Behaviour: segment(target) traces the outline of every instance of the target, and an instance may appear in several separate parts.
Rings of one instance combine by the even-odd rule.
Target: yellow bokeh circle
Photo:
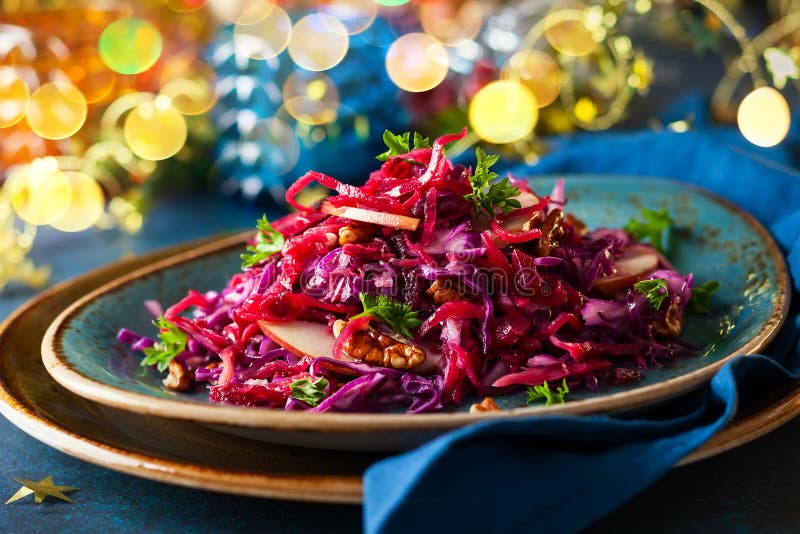
[[[378,5],[374,0],[319,0],[317,4],[316,8],[319,13],[330,15],[340,20],[347,30],[350,35],[361,33],[371,25],[377,15]]]
[[[58,168],[58,164],[54,158],[43,158],[35,160],[30,164],[20,168],[10,175],[7,183],[12,207],[21,220],[31,224],[40,225],[50,224],[60,218],[67,212],[71,199],[71,188],[69,180],[63,172]]]
[[[0,128],[10,127],[20,121],[24,117],[30,96],[29,88],[25,82],[16,72],[13,68],[9,67],[0,68]]]
[[[503,72],[503,78],[519,81],[532,91],[540,108],[551,104],[558,96],[561,86],[561,74],[558,64],[549,54],[536,50],[516,52],[509,60]]]
[[[268,3],[251,6],[240,16],[234,29],[233,36],[235,48],[240,53],[254,59],[269,59],[277,56],[287,47],[292,31],[292,25],[288,14],[282,8]]]
[[[40,86],[30,97],[26,118],[31,130],[43,138],[56,140],[66,138],[77,132],[83,125],[87,116],[87,103],[82,93],[72,84],[65,82],[53,82]]]
[[[314,13],[304,17],[295,24],[288,45],[288,52],[295,64],[309,71],[320,71],[329,69],[340,63],[347,53],[349,45],[349,37],[346,27],[336,18],[330,15],[322,13]]]
[[[419,14],[421,26],[426,33],[447,46],[454,46],[476,37],[481,28],[483,21],[483,10],[478,2],[473,0],[468,0],[460,2],[436,1],[421,3]]]
[[[49,224],[53,227],[64,232],[76,232],[84,230],[94,225],[104,213],[104,195],[102,189],[95,179],[83,173],[75,171],[63,171],[70,185],[71,191],[70,201],[67,209],[61,217]]]
[[[174,155],[184,146],[187,136],[187,125],[184,118],[171,104],[168,98],[162,95],[158,97],[152,102],[145,102],[140,104],[129,113],[125,120],[123,131],[125,140],[133,153],[142,159],[156,161],[166,159]]]
[[[590,54],[597,48],[598,42],[586,22],[596,10],[587,9],[584,3],[572,0],[564,0],[553,5],[545,18],[545,37],[552,47],[564,55],[578,57]]]
[[[225,21],[233,23],[241,22],[242,23],[247,23],[251,20],[253,24],[257,21],[243,17],[243,16],[249,9],[265,5],[274,5],[274,0],[209,0],[208,6],[213,14],[218,18]],[[251,10],[250,14],[255,14]]]
[[[775,146],[785,138],[790,128],[791,116],[789,106],[781,93],[772,87],[760,87],[748,94],[743,100],[738,110],[737,120],[740,131],[746,139],[757,146],[766,147]]]
[[[283,97],[284,107],[290,115],[299,121],[307,124],[316,125],[325,124],[335,121],[338,115],[339,97],[337,88],[331,79],[323,73],[310,73],[296,72],[289,76],[283,86]]]
[[[420,92],[430,90],[441,83],[447,75],[449,68],[449,59],[447,51],[444,46],[425,33],[409,33],[398,38],[389,48],[386,55],[386,70],[392,81],[401,89],[412,92]]]
[[[522,83],[512,80],[499,80],[488,84],[477,92],[470,103],[468,111],[469,122],[475,132],[483,139],[490,142],[499,144],[517,141],[526,137],[533,131],[538,119],[538,106],[535,95]]]

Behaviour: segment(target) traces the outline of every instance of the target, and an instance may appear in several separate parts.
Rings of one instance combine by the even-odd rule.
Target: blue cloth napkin
[[[634,419],[618,416],[556,417],[482,423],[451,432],[415,450],[382,461],[370,467],[365,476],[364,528],[367,533],[409,532],[423,525],[425,531],[467,532],[578,531],[647,487],[708,439],[751,402],[798,379],[800,356],[798,349],[798,316],[794,310],[766,355],[741,356],[722,368],[707,387]],[[786,148],[756,149],[733,130],[719,129],[683,133],[655,132],[592,135],[555,141],[555,149],[534,167],[513,169],[517,175],[570,173],[621,174],[671,178],[699,185],[735,202],[758,218],[773,234],[786,255],[796,289],[800,274],[800,175],[788,166],[793,157]]]

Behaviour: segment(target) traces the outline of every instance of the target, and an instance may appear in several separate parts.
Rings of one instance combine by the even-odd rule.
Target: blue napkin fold
[[[633,419],[620,416],[556,417],[486,422],[451,432],[407,453],[386,459],[370,467],[365,476],[364,528],[367,533],[409,532],[424,526],[424,531],[468,532],[573,531],[581,529],[647,487],[712,436],[739,412],[768,392],[789,386],[800,377],[799,318],[794,310],[766,355],[740,356],[723,367],[705,388]],[[793,156],[784,148],[756,149],[731,129],[679,132],[636,132],[582,136],[555,141],[554,150],[533,167],[511,169],[518,175],[571,173],[620,174],[671,178],[696,184],[729,199],[750,212],[769,229],[785,253],[796,289],[800,280],[800,174],[788,166]]]

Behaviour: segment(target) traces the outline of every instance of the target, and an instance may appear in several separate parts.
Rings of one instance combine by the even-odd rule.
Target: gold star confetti
[[[40,503],[48,496],[53,497],[70,503],[74,503],[65,493],[79,490],[79,488],[59,485],[55,485],[51,476],[48,476],[38,482],[36,482],[21,478],[15,478],[13,479],[23,485],[12,497],[7,500],[5,504],[9,504],[25,497],[34,493],[36,503]]]

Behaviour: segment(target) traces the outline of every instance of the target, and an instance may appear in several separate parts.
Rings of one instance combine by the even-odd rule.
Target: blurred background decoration
[[[350,181],[362,180],[374,165],[384,130],[402,131],[413,128],[431,136],[469,126],[470,135],[453,149],[457,153],[478,142],[531,164],[547,149],[549,136],[642,125],[684,132],[701,119],[736,125],[751,144],[766,148],[784,142],[791,125],[790,101],[794,101],[800,77],[800,0],[774,0],[765,4],[726,0],[524,0],[500,2],[469,0],[145,0],[72,1],[0,0],[0,289],[11,281],[39,286],[47,281],[47,268],[34,266],[28,257],[40,225],[71,233],[92,228],[137,232],[152,200],[167,191],[207,189],[248,201],[280,203],[287,184],[311,167]],[[705,103],[667,121],[659,120],[666,106],[697,90]]]

